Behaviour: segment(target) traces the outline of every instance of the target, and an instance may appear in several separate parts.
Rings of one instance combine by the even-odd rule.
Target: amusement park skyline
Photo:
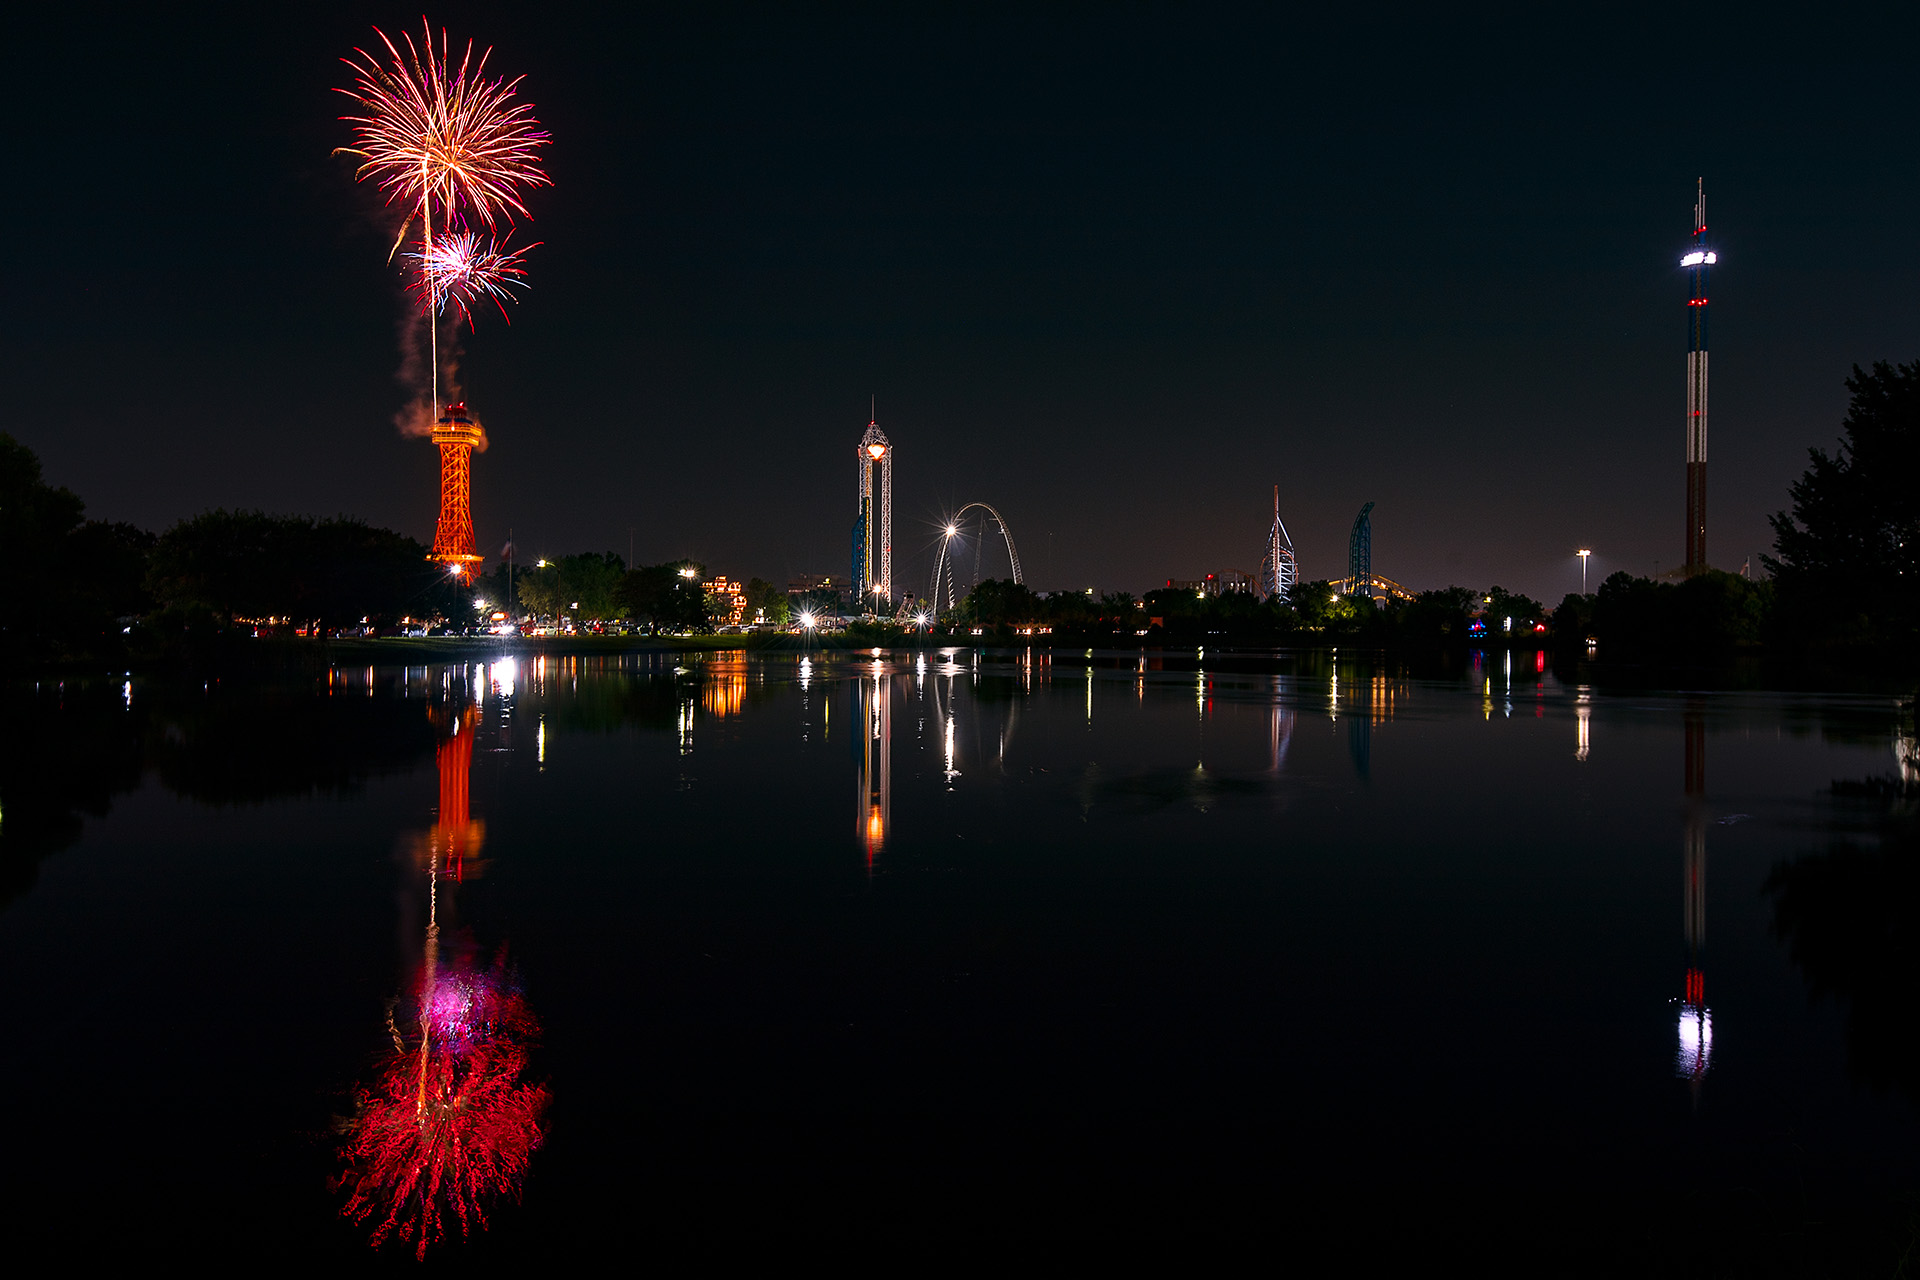
[[[1845,14],[1717,35],[1688,53],[1687,119],[1676,121],[1672,42],[1551,17],[1520,26],[1389,15],[1316,27],[1262,10],[723,8],[619,16],[471,3],[426,14],[456,42],[488,46],[555,140],[540,156],[554,182],[515,224],[531,270],[508,319],[487,309],[451,360],[488,445],[470,467],[475,549],[492,558],[512,531],[523,556],[612,549],[649,563],[687,555],[736,575],[845,574],[858,499],[848,455],[870,419],[885,433],[894,590],[924,591],[948,517],[987,502],[1010,522],[1030,586],[1119,590],[1261,567],[1277,499],[1305,580],[1343,575],[1355,513],[1372,502],[1373,569],[1411,587],[1500,584],[1555,601],[1588,573],[1672,571],[1686,558],[1688,384],[1680,361],[1697,180],[1712,198],[1715,296],[1710,564],[1735,572],[1761,552],[1810,447],[1837,437],[1851,365],[1920,356],[1915,124],[1900,58],[1917,21],[1904,14],[1869,38]],[[385,260],[398,220],[343,157],[342,55],[421,21],[413,9],[351,4],[320,12],[128,12],[96,30],[78,16],[36,15],[22,41],[90,50],[84,83],[37,59],[17,73],[36,114],[19,166],[38,193],[0,213],[17,254],[6,324],[7,430],[100,517],[158,528],[211,507],[353,514],[434,542],[439,459],[431,442],[398,431],[404,286]]]

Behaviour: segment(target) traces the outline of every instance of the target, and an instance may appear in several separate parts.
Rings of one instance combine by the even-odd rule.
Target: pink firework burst
[[[388,56],[384,62],[362,49],[344,61],[355,71],[355,87],[337,90],[363,105],[368,114],[341,117],[354,126],[355,152],[364,158],[358,176],[375,178],[390,203],[398,202],[431,218],[436,211],[445,219],[464,221],[469,214],[492,228],[497,217],[529,216],[520,196],[521,189],[552,184],[539,163],[538,149],[550,142],[527,104],[514,101],[520,79],[486,78],[488,49],[475,64],[470,40],[456,68],[450,58],[444,29],[437,50],[425,21],[420,45],[405,35],[406,54],[375,27]]]
[[[480,300],[490,300],[510,324],[504,303],[515,299],[512,290],[526,288],[524,255],[540,242],[517,249],[481,239],[471,232],[463,231],[440,237],[430,245],[404,255],[415,264],[410,289],[428,312],[442,312],[451,303],[471,327],[471,306]]]

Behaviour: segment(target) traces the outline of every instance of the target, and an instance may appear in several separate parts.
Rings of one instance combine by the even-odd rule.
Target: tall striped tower
[[[892,452],[890,442],[875,421],[871,421],[857,448],[860,512],[854,539],[853,586],[866,607],[877,611],[881,603],[892,600],[891,493]]]
[[[1686,550],[1682,573],[1691,574],[1707,568],[1706,535],[1706,487],[1707,481],[1709,273],[1718,255],[1707,247],[1704,199],[1704,179],[1698,181],[1692,245],[1680,261],[1690,275],[1691,295],[1688,305],[1687,404]]]

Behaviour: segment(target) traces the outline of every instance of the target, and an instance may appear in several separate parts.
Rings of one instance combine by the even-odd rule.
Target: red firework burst
[[[358,1093],[356,1116],[347,1123],[342,1157],[348,1167],[338,1182],[349,1194],[341,1212],[359,1223],[372,1223],[371,1243],[377,1247],[393,1235],[412,1242],[417,1259],[446,1238],[456,1223],[463,1238],[488,1225],[486,1206],[495,1196],[518,1195],[532,1155],[542,1140],[540,1120],[550,1096],[546,1087],[526,1081],[529,1047],[539,1032],[535,1018],[499,963],[488,972],[457,963],[436,973],[430,965],[419,994],[420,1042],[409,1046],[397,1034],[395,1052],[383,1061],[376,1082]]]

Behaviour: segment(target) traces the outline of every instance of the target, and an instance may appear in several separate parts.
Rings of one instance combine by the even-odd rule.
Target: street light
[[[691,567],[683,567],[679,572],[680,576],[689,579],[697,578],[697,570]]]
[[[1587,576],[1588,560],[1592,553],[1590,549],[1583,548],[1577,550],[1576,554],[1582,559],[1582,594],[1587,594]]]

